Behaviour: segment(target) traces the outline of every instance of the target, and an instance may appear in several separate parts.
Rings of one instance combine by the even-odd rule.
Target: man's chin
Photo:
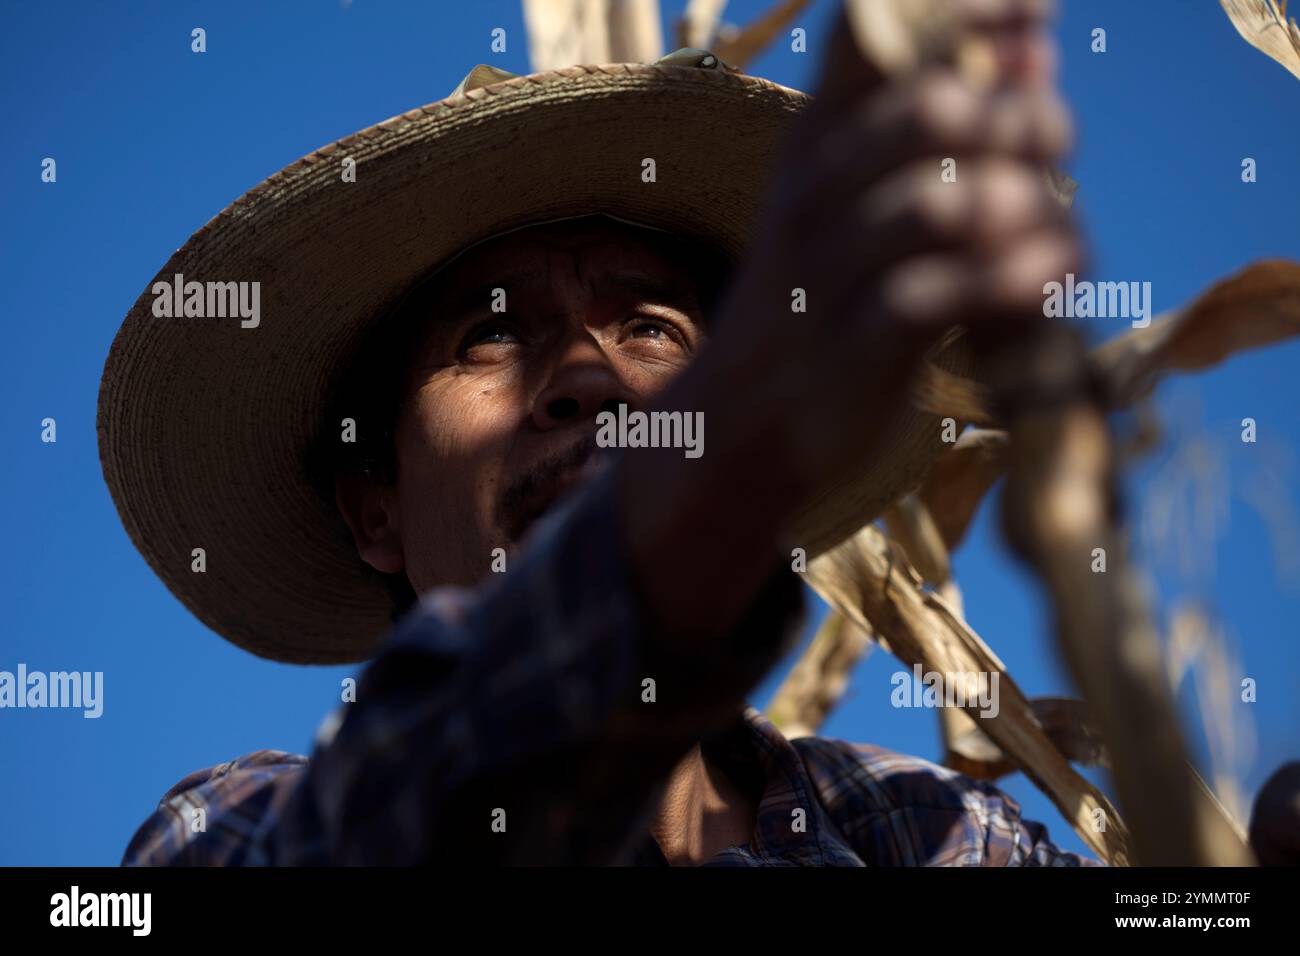
[[[514,521],[507,523],[505,538],[516,548],[526,543],[537,526],[575,496],[581,490],[607,469],[611,462],[610,456],[596,453],[580,466],[560,476],[538,495],[535,501],[531,502]]]

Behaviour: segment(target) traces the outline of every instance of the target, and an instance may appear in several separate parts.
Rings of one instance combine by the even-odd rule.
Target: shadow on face
[[[397,582],[397,594],[448,585],[470,586],[491,570],[494,557],[514,550],[534,522],[568,490],[590,478],[605,462],[595,443],[596,417],[601,411],[644,407],[689,365],[706,343],[706,317],[712,314],[729,272],[727,260],[711,250],[663,233],[597,216],[519,229],[473,246],[417,287],[363,348],[329,420],[353,416],[358,424],[357,444],[334,464],[336,501],[364,562]]]

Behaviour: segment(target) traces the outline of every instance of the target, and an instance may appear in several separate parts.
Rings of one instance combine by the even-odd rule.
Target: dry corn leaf
[[[1293,18],[1288,20],[1286,0],[1281,0],[1280,5],[1274,0],[1220,0],[1221,6],[1240,35],[1251,45],[1279,63],[1295,76],[1300,79],[1300,27]]]
[[[776,38],[796,15],[808,6],[809,0],[782,0],[750,24],[730,35],[718,35],[712,51],[724,62],[741,70],[758,57]]]
[[[1030,713],[1063,756],[1073,763],[1091,766],[1106,766],[1106,753],[1098,732],[1091,721],[1084,702],[1073,698],[1043,697],[1030,700]],[[978,779],[995,780],[1017,771],[1017,767],[975,722],[971,720],[969,730],[951,741],[946,763],[954,769]]]
[[[892,545],[899,547],[927,585],[933,586],[956,618],[964,619],[964,604],[961,590],[951,576],[951,564],[949,551],[930,512],[916,493],[906,495],[887,509],[883,517]],[[952,753],[953,742],[963,738],[977,728],[975,722],[964,710],[954,707],[938,708],[939,723],[945,754]]]
[[[1147,328],[1132,330],[1092,350],[1089,360],[1102,379],[1112,408],[1125,408],[1143,399],[1166,373],[1211,367],[1238,351],[1263,346],[1300,334],[1300,264],[1283,260],[1263,260],[1210,287],[1188,307],[1157,317]],[[985,494],[1006,468],[1006,433],[992,430],[968,429],[954,446],[943,455],[919,493],[950,552],[959,545]],[[987,411],[987,392],[975,383],[935,371],[918,393],[928,395],[924,405],[936,413],[993,419]]]
[[[932,518],[942,540],[950,552],[960,545],[985,495],[1006,469],[1009,437],[1006,432],[988,429],[968,429],[949,450],[942,455],[918,494]]]
[[[867,526],[852,538],[816,559],[809,567],[808,582],[830,606],[866,632],[904,664],[942,672],[999,673],[999,708],[996,716],[980,717],[977,704],[965,711],[1005,756],[1050,798],[1085,843],[1097,856],[1113,865],[1131,865],[1131,837],[1125,823],[1109,800],[1071,766],[1068,759],[1040,723],[1036,710],[994,652],[938,594],[923,592],[919,575],[874,526]],[[1190,764],[1179,762],[1196,814],[1203,819],[1203,839],[1211,840],[1212,858],[1245,863],[1249,858],[1243,831]],[[1066,749],[1086,755],[1094,733],[1090,719],[1084,719]],[[1094,825],[1099,810],[1107,825],[1099,834]]]
[[[980,727],[1051,800],[1093,852],[1113,865],[1127,865],[1131,857],[1127,828],[1108,798],[1075,771],[1034,718],[1030,704],[995,654],[938,595],[921,591],[919,576],[874,526],[867,526],[852,538],[816,559],[809,567],[808,582],[836,610],[865,631],[873,633],[879,643],[907,665],[943,672],[999,673],[999,709],[996,716],[980,717],[978,705],[966,710]],[[1095,811],[1101,811],[1108,825],[1102,833],[1094,828]]]
[[[1269,345],[1300,334],[1300,263],[1279,259],[1257,261],[1236,274],[1211,286],[1188,306],[1159,315],[1147,327],[1133,329],[1091,350],[1089,361],[1100,376],[1111,408],[1125,408],[1144,398],[1168,371],[1193,371],[1213,366],[1240,351]],[[985,426],[1002,425],[993,408],[989,389],[980,383],[926,365],[913,388],[913,403],[932,414]]]
[[[911,387],[911,400],[916,407],[942,418],[952,418],[958,422],[988,426],[997,425],[999,421],[992,407],[991,395],[987,387],[978,381],[951,373],[927,361]]]
[[[1146,395],[1164,375],[1171,371],[1191,371],[1216,365],[1239,351],[1265,346],[1300,334],[1300,263],[1283,260],[1263,260],[1210,287],[1188,306],[1154,319],[1148,327],[1132,330],[1094,349],[1089,359],[1103,377],[1113,407],[1126,407]]]
[[[948,549],[934,520],[923,502],[914,494],[907,494],[885,510],[883,517],[890,536],[903,550],[926,582],[934,586],[941,586],[950,580],[951,569]]]
[[[1046,170],[1047,180],[1050,191],[1060,204],[1067,209],[1071,208],[1079,186],[1078,182],[1065,172],[1057,167],[1049,165]]]
[[[1099,733],[1091,722],[1085,702],[1071,698],[1045,697],[1032,700],[1030,706],[1034,716],[1057,748],[1072,762],[1090,766],[1108,767],[1108,758]],[[973,778],[994,781],[1019,769],[971,719],[968,731],[954,738],[948,749],[946,765]],[[1228,824],[1236,838],[1244,845],[1248,835],[1234,815],[1190,763],[1186,768],[1200,799]]]

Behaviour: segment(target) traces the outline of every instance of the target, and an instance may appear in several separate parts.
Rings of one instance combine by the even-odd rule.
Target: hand
[[[1053,55],[1040,0],[957,0],[963,27],[988,39],[997,55],[998,80],[990,89],[975,89],[952,68],[936,64],[895,82],[879,75],[861,56],[841,15],[814,101],[791,137],[755,250],[731,288],[709,348],[663,404],[667,408],[704,410],[709,452],[698,462],[683,463],[679,456],[643,456],[623,477],[634,563],[650,595],[671,619],[707,627],[734,620],[769,572],[789,516],[809,494],[835,483],[878,452],[880,434],[900,409],[926,348],[954,324],[969,327],[987,342],[1043,319],[1043,283],[1078,268],[1079,244],[1067,218],[1047,187],[1044,166],[1067,148],[1071,128],[1063,105],[1052,90]],[[806,313],[791,311],[795,288],[805,291]],[[956,160],[956,180],[943,176],[948,159]]]
[[[710,377],[745,397],[745,414],[761,431],[770,459],[787,464],[790,482],[812,493],[869,457],[872,434],[843,426],[866,417],[883,427],[900,408],[925,349],[953,325],[964,325],[985,344],[1043,319],[1043,284],[1079,267],[1080,247],[1067,215],[1045,185],[1045,165],[1065,151],[1070,137],[1069,115],[1053,88],[1053,49],[1042,20],[1045,4],[1020,0],[962,0],[956,4],[968,30],[987,39],[997,53],[998,81],[991,89],[976,90],[951,67],[933,65],[899,81],[886,81],[859,54],[843,20],[833,38],[814,104],[791,139],[756,252],[738,281],[716,334],[717,359],[736,374]],[[805,290],[807,314],[791,313],[792,291]]]

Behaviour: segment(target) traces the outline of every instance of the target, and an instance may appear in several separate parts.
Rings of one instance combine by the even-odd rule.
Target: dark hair
[[[438,294],[441,266],[420,282],[365,334],[349,359],[341,363],[332,383],[325,419],[306,456],[309,481],[334,506],[336,477],[342,474],[361,474],[388,485],[397,480],[395,430],[405,398],[410,364],[420,345]],[[641,234],[657,251],[681,265],[690,274],[705,322],[714,316],[727,287],[735,264],[714,246],[648,230]],[[380,573],[366,564],[368,572],[379,577],[393,601],[392,617],[395,621],[419,599],[405,573]],[[355,440],[349,443],[338,440],[345,417],[355,421]]]

